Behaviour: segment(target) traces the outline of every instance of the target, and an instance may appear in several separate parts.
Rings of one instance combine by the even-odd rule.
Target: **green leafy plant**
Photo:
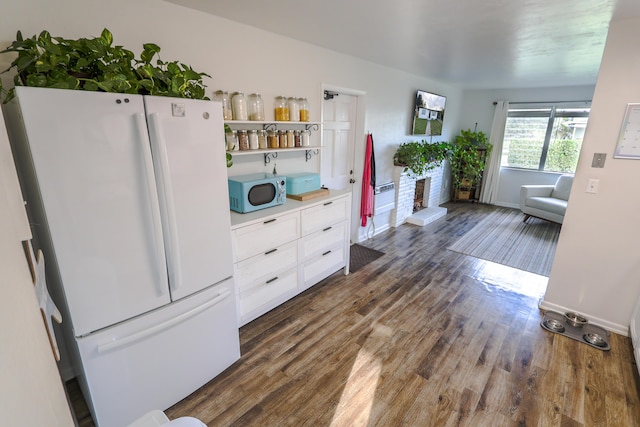
[[[140,79],[140,83],[146,92],[152,95],[179,97],[197,99],[205,99],[205,91],[206,87],[201,79],[205,76],[210,78],[209,74],[196,72],[189,66],[177,61],[165,62],[160,59],[159,53],[161,49],[158,45],[151,43],[143,44],[143,49],[140,60],[136,60],[137,66],[136,71]],[[153,65],[152,60],[157,54],[158,58]]]
[[[452,154],[450,159],[452,175],[453,188],[466,189],[476,185],[485,167],[487,157],[491,151],[492,145],[487,142],[487,135],[480,131],[461,130],[460,134],[456,136],[452,145]]]
[[[113,43],[113,35],[106,27],[99,37],[72,39],[51,36],[48,31],[42,31],[39,35],[24,39],[19,30],[14,42],[0,53],[15,53],[17,56],[6,71],[15,70],[14,85],[125,93],[135,93],[198,99],[205,99],[205,86],[202,79],[209,74],[194,71],[191,67],[176,61],[164,62],[158,58],[153,65],[152,58],[160,53],[160,47],[154,44],[145,44],[140,59],[135,59],[133,52]],[[4,103],[16,96],[11,88],[4,97]]]
[[[440,166],[444,160],[448,159],[451,153],[451,145],[447,142],[441,142],[429,143],[424,140],[420,142],[408,142],[400,145],[394,154],[393,161],[394,165],[404,167],[404,171],[409,171],[416,176],[420,176]]]

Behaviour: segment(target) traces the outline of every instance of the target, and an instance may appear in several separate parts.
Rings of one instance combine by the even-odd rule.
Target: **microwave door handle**
[[[168,238],[169,242],[167,248],[168,269],[170,278],[169,285],[172,290],[176,290],[181,287],[181,266],[179,254],[179,244],[173,192],[170,179],[170,171],[166,143],[160,125],[160,117],[158,113],[149,113],[150,133],[150,140],[152,148],[152,153],[157,153],[154,157],[155,163],[160,173],[159,192],[164,196],[161,198],[166,218],[168,233]]]
[[[141,147],[145,175],[150,202],[150,210],[152,218],[152,222],[154,245],[154,253],[156,260],[156,266],[157,279],[155,282],[159,284],[160,296],[164,295],[169,289],[167,281],[164,246],[162,238],[162,224],[160,216],[158,197],[154,173],[153,162],[150,151],[147,144],[148,133],[144,113],[135,114],[136,129],[138,133],[138,137]]]

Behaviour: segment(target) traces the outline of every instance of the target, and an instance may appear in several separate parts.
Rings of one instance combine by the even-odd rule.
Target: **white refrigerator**
[[[56,303],[62,308],[66,342],[78,380],[97,425],[122,427],[152,409],[166,409],[219,374],[240,357],[231,248],[231,237],[221,104],[209,101],[25,87],[17,87],[17,101],[5,108],[5,115],[37,248],[44,249],[47,283]]]

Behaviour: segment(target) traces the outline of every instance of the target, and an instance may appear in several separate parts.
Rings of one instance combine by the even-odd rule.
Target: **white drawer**
[[[321,230],[329,226],[349,218],[349,197],[342,197],[302,210],[302,235],[304,236],[316,231]]]
[[[327,250],[338,245],[344,245],[346,237],[347,227],[345,220],[343,222],[326,227],[300,239],[300,256],[301,260],[306,260],[310,258],[323,253]]]
[[[236,229],[233,233],[235,248],[235,257],[234,261],[240,261],[255,255],[266,252],[283,244],[294,240],[300,237],[299,214],[295,211],[294,213],[282,215],[266,219],[259,223],[250,225]]]
[[[256,284],[249,289],[240,292],[239,304],[241,318],[261,308],[258,313],[254,313],[256,317],[271,309],[297,293],[298,283],[298,272],[296,267],[279,275],[275,275],[265,281]]]
[[[346,261],[344,245],[340,245],[327,250],[320,255],[304,263],[303,268],[303,278],[304,290],[335,272],[346,265]]]
[[[246,289],[252,284],[260,279],[268,280],[284,271],[296,266],[298,262],[298,256],[297,241],[293,241],[286,244],[254,256],[237,263],[236,268],[236,282],[240,290]]]

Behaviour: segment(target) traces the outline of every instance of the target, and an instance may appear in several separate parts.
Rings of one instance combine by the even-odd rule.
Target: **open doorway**
[[[364,139],[365,93],[361,91],[324,85],[323,94],[322,121],[323,125],[321,159],[321,175],[322,185],[328,188],[348,190],[352,191],[351,242],[359,242],[359,219],[364,151]]]

